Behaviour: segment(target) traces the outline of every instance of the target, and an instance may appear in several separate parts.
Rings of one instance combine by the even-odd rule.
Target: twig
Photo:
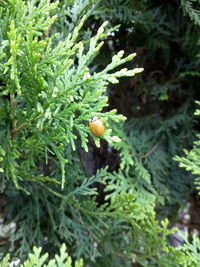
[[[16,115],[16,111],[15,111],[17,103],[15,100],[15,97],[13,93],[11,93],[10,96],[11,113],[12,126],[11,133],[11,137],[13,140],[16,136],[17,131],[16,130],[16,122],[17,124]]]
[[[140,156],[140,158],[145,158],[152,154],[153,153],[154,153],[157,148],[161,145],[162,141],[160,141],[154,145],[148,152]]]

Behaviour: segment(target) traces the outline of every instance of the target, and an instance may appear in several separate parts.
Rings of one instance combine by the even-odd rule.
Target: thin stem
[[[11,133],[11,137],[12,139],[16,137],[17,132],[17,128],[16,126],[17,122],[16,117],[16,106],[17,102],[16,104],[14,93],[11,93],[10,96],[11,112],[12,128]]]
[[[161,145],[162,141],[160,141],[154,145],[148,152],[140,156],[140,158],[146,158],[153,153],[154,153],[157,148]]]

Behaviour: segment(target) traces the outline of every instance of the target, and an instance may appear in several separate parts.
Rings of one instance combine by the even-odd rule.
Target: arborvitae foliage
[[[182,206],[185,198],[192,191],[193,185],[193,180],[188,178],[187,173],[178,167],[177,163],[173,161],[173,157],[177,154],[183,153],[180,148],[184,143],[186,147],[194,138],[195,132],[193,128],[194,122],[191,118],[190,110],[190,105],[186,104],[178,110],[177,114],[168,119],[162,120],[157,116],[151,116],[140,119],[132,120],[125,124],[124,128],[115,127],[116,133],[123,141],[114,145],[115,148],[121,150],[120,154],[121,158],[121,170],[126,172],[124,175],[121,173],[115,176],[112,175],[111,181],[107,176],[109,183],[107,189],[116,191],[125,190],[133,192],[138,196],[138,200],[143,207],[150,208],[151,204],[155,205],[155,201],[158,206],[165,204],[165,209],[162,206],[163,214],[169,215],[172,210]],[[120,178],[118,177],[124,177],[124,179]]]
[[[128,1],[113,0],[109,2],[103,0],[100,4],[101,8],[107,8],[103,15],[99,14],[98,20],[110,19],[111,24],[121,24],[119,28],[107,43],[107,50],[103,51],[106,57],[109,58],[108,48],[111,55],[116,49],[126,47],[127,52],[134,50],[139,52],[139,61],[145,69],[137,79],[125,79],[118,85],[109,87],[110,107],[117,106],[121,113],[127,116],[130,122],[125,123],[125,131],[126,137],[124,138],[124,129],[121,130],[121,137],[124,141],[122,146],[120,142],[114,146],[121,150],[122,161],[121,166],[125,166],[125,156],[129,165],[137,166],[134,171],[141,171],[140,175],[147,178],[159,194],[157,198],[158,203],[168,203],[177,209],[189,195],[193,190],[192,179],[171,159],[177,154],[181,155],[183,148],[190,147],[194,139],[195,127],[193,114],[194,110],[194,99],[199,97],[199,45],[199,28],[183,11],[183,6],[186,1],[182,1],[182,5],[177,1]],[[165,215],[169,215],[167,207]],[[198,10],[198,4],[194,6]],[[152,195],[157,195],[155,191]]]
[[[197,139],[194,143],[193,148],[189,151],[185,149],[184,152],[185,152],[185,156],[184,157],[176,156],[174,159],[179,162],[179,166],[184,168],[188,171],[195,175],[195,183],[197,187],[197,188],[199,192],[200,186],[200,146],[200,142],[199,137],[200,139],[200,134],[197,134]],[[195,115],[200,115],[200,109],[198,108],[195,113]],[[198,101],[195,102],[199,105],[200,105],[200,102]]]
[[[123,69],[113,72],[114,68],[134,58],[135,53],[123,58],[123,50],[116,54],[109,65],[99,72],[90,71],[89,66],[103,44],[101,40],[110,33],[109,29],[104,33],[107,21],[99,28],[96,35],[90,39],[86,48],[82,41],[77,41],[78,34],[86,18],[82,18],[77,26],[65,37],[58,33],[51,35],[51,28],[56,17],[58,2],[52,3],[48,1],[9,1],[4,3],[0,10],[2,50],[1,63],[1,189],[7,195],[6,204],[6,214],[10,220],[15,218],[18,228],[12,240],[21,242],[18,250],[21,255],[36,243],[41,244],[46,235],[49,244],[58,245],[63,238],[76,247],[76,255],[88,255],[93,254],[92,245],[95,234],[88,235],[88,230],[93,227],[91,233],[98,232],[98,217],[94,215],[93,220],[84,210],[83,206],[87,208],[87,196],[84,205],[83,195],[94,195],[95,189],[90,186],[95,182],[100,181],[100,177],[86,178],[78,161],[78,155],[71,151],[78,149],[78,144],[87,151],[87,146],[89,130],[88,123],[91,117],[95,115],[101,117],[107,127],[103,137],[109,142],[121,141],[116,137],[111,135],[111,129],[109,129],[109,120],[119,121],[125,118],[121,115],[116,115],[116,110],[101,112],[107,104],[106,88],[109,83],[117,83],[120,76],[132,76],[142,71],[141,67],[131,70]],[[93,137],[97,146],[99,146],[99,138]],[[100,226],[104,227],[101,219]],[[59,216],[55,214],[60,210]],[[17,188],[22,190],[17,192]]]
[[[101,228],[101,232],[99,237],[102,235],[101,239],[96,239],[95,243],[93,243],[94,248],[98,254],[93,254],[92,262],[85,260],[91,266],[121,266],[122,264],[126,266],[132,266],[132,264],[137,262],[144,266],[175,266],[192,266],[197,267],[199,263],[199,257],[198,253],[199,243],[200,242],[198,238],[194,236],[194,243],[191,245],[186,237],[184,246],[176,248],[171,247],[167,241],[167,237],[175,231],[173,230],[168,230],[168,221],[166,220],[159,222],[155,219],[154,213],[150,211],[146,211],[144,217],[144,210],[134,202],[134,194],[128,193],[122,193],[111,199],[110,204],[98,209],[91,202],[87,202],[90,207],[90,213],[86,214],[89,216],[98,215],[99,220],[103,220],[105,229]],[[45,265],[48,255],[47,253],[41,257],[41,249],[33,249],[34,253],[29,255],[29,259],[24,262],[23,266],[38,266],[36,263],[40,266],[55,266],[56,261],[58,266],[65,266],[64,262],[68,256],[65,251],[65,246],[62,246],[60,254],[62,256],[57,256],[48,263],[48,265]],[[7,266],[10,257],[8,254],[3,260],[4,266]],[[66,266],[71,266],[71,259],[68,258]],[[82,262],[78,261],[75,266],[81,266]],[[87,213],[88,207],[83,211]]]
[[[123,59],[123,50],[113,57],[112,61],[106,68],[99,72],[90,72],[88,67],[103,44],[100,40],[110,33],[103,34],[107,21],[102,25],[95,36],[91,38],[87,50],[82,41],[76,42],[78,33],[86,17],[83,17],[78,26],[63,40],[59,40],[59,33],[49,37],[50,27],[57,17],[49,15],[55,10],[58,3],[52,4],[47,1],[31,1],[27,4],[23,1],[8,1],[6,7],[1,8],[1,20],[5,23],[1,24],[2,55],[1,62],[1,114],[2,118],[1,122],[3,130],[1,134],[2,152],[3,159],[1,163],[5,171],[2,175],[2,189],[6,180],[12,179],[17,188],[23,187],[22,182],[27,180],[46,181],[51,179],[44,176],[43,166],[38,161],[46,161],[47,165],[49,160],[59,163],[61,168],[61,177],[55,181],[62,183],[60,187],[64,188],[65,174],[65,166],[67,159],[64,155],[66,148],[70,146],[75,151],[75,142],[78,137],[81,141],[81,145],[87,151],[88,133],[88,122],[91,116],[100,115],[106,124],[107,119],[118,121],[123,120],[123,116],[115,115],[116,110],[100,113],[107,104],[108,99],[105,93],[108,82],[116,83],[118,77],[134,75],[143,70],[138,68],[133,70],[123,69],[113,73],[113,69],[134,58],[134,53]],[[116,139],[110,136],[109,128],[103,138],[111,142]],[[96,144],[99,145],[99,139],[95,138]],[[49,164],[50,169],[54,164]]]
[[[121,24],[119,29],[110,39],[107,47],[112,54],[117,49],[125,47],[127,51],[138,51],[140,56],[139,60],[145,70],[140,76],[140,80],[133,82],[130,78],[130,82],[125,84],[121,83],[121,88],[134,88],[133,95],[137,94],[139,97],[139,103],[144,102],[146,107],[150,101],[156,104],[151,110],[151,112],[161,112],[157,109],[163,109],[164,105],[160,105],[159,100],[164,101],[169,101],[170,107],[174,107],[183,103],[186,96],[190,96],[197,92],[199,84],[192,76],[199,72],[199,26],[192,21],[183,11],[184,4],[180,5],[179,1],[144,1],[129,1],[114,0],[110,1],[101,1],[101,7],[106,9],[105,13],[99,15],[99,20],[108,20],[114,25]],[[138,113],[143,112],[141,115],[145,114],[145,107],[142,107]],[[148,98],[151,92],[153,94],[154,100]],[[136,112],[128,113],[127,116],[134,116]],[[109,51],[105,50],[106,56],[109,57]],[[181,1],[187,3],[196,1]],[[117,94],[113,92],[114,97]],[[121,105],[118,102],[114,104]],[[196,5],[197,10],[198,12],[198,5]],[[176,99],[176,103],[172,102]]]
[[[112,97],[112,91],[107,91],[109,84],[118,83],[118,78],[125,76],[133,76],[143,70],[138,63],[132,63],[136,53],[125,56],[119,45],[119,32],[115,31],[116,43],[111,39],[112,31],[117,29],[112,20],[109,28],[106,19],[114,11],[113,0],[108,8],[103,0],[98,2],[87,0],[68,1],[6,0],[0,2],[0,36],[1,40],[0,73],[1,91],[0,108],[1,126],[0,161],[2,202],[5,224],[15,223],[16,231],[7,232],[6,238],[2,251],[10,249],[11,256],[6,256],[2,262],[7,266],[10,258],[19,257],[24,266],[65,266],[71,266],[71,256],[78,267],[82,265],[81,257],[87,266],[160,266],[199,266],[198,248],[199,240],[196,236],[192,244],[186,239],[185,245],[178,248],[172,247],[168,241],[168,236],[174,233],[167,219],[157,220],[155,212],[156,208],[163,209],[164,217],[173,206],[181,206],[183,199],[191,190],[191,182],[187,180],[183,170],[178,168],[172,158],[181,151],[182,146],[192,142],[194,134],[190,104],[184,104],[177,113],[177,108],[188,93],[182,93],[176,107],[169,101],[170,110],[165,109],[156,115],[129,121],[123,127],[121,121],[125,120],[124,115],[118,115],[116,110],[108,108],[108,95]],[[146,59],[155,57],[157,49],[164,48],[170,55],[161,53],[166,60],[161,73],[167,70],[170,79],[163,77],[159,92],[155,91],[159,82],[156,78],[146,82],[151,86],[157,101],[160,98],[167,100],[174,89],[177,97],[182,84],[189,82],[185,77],[195,72],[192,68],[198,64],[194,59],[189,71],[185,60],[183,65],[177,64],[178,73],[172,74],[174,70],[170,68],[176,60],[170,53],[171,45],[170,39],[177,34],[180,28],[169,27],[163,6],[158,8],[143,1],[134,1],[134,5],[128,1],[118,1],[125,11],[125,19],[117,15],[114,20],[122,22],[128,27],[134,21],[137,33],[149,35],[153,32],[159,38],[159,34],[163,33],[162,39],[168,35],[167,44],[158,40],[156,45],[146,38],[152,53]],[[106,131],[101,138],[108,142],[110,152],[114,148],[119,151],[119,165],[112,173],[109,166],[96,171],[88,171],[83,156],[90,158],[92,139],[99,148],[102,139],[92,135],[89,131],[88,122],[92,116],[99,116],[106,125]],[[180,42],[185,29],[195,34],[196,28],[189,29],[180,12],[180,21],[174,14],[170,3],[166,9],[173,25],[179,22],[182,26]],[[125,54],[133,50],[130,46],[134,31],[126,29],[125,36],[131,36]],[[109,54],[104,62],[105,52],[98,56],[106,38],[106,49]],[[122,112],[129,107],[122,97],[119,98],[122,104],[119,108]],[[147,90],[141,86],[147,78],[140,76],[138,91]],[[67,246],[68,255],[63,245],[59,256],[55,256],[63,243]],[[195,48],[191,57],[195,58],[198,45],[192,44]],[[33,253],[28,255],[33,246],[42,247],[44,255],[41,254],[41,248],[33,248]],[[183,80],[176,79],[181,71]],[[163,105],[156,101],[157,110]],[[125,63],[130,69],[119,67]],[[188,49],[189,40],[185,46],[184,51]],[[155,31],[159,20],[159,28]],[[166,209],[161,207],[167,203]],[[136,84],[137,80],[131,79]]]
[[[28,254],[28,258],[24,263],[20,264],[20,266],[25,267],[43,267],[41,266],[48,267],[70,267],[74,266],[77,267],[81,267],[83,266],[83,262],[82,260],[76,261],[74,265],[72,265],[72,261],[71,257],[69,257],[66,251],[66,246],[63,244],[60,250],[60,255],[55,255],[55,258],[48,261],[48,264],[47,261],[48,257],[48,253],[41,255],[41,248],[38,248],[34,247],[33,249],[33,253]],[[11,262],[9,262],[10,258],[10,256],[8,253],[3,260],[1,266],[4,267],[9,267]],[[12,262],[18,265],[20,262],[19,258]]]
[[[181,4],[183,8],[187,15],[189,15],[189,16],[195,23],[196,24],[200,25],[200,13],[199,9],[200,5],[198,4],[200,4],[199,0],[181,0]]]

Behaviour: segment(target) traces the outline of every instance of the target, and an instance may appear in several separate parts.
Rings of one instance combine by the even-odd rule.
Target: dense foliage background
[[[40,0],[0,0],[0,7],[0,52],[0,178],[1,184],[0,209],[1,264],[6,267],[14,259],[26,266],[147,266],[157,267],[190,266],[198,267],[200,263],[199,215],[200,161],[199,122],[200,78],[200,2],[196,0],[169,1],[121,0],[66,0],[60,1]],[[92,116],[99,116],[106,124],[106,133],[100,138],[94,136],[89,132],[88,122]]]

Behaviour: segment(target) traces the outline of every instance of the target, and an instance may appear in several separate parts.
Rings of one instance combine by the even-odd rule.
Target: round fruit
[[[103,135],[105,131],[105,127],[103,122],[99,117],[95,116],[93,117],[92,117],[89,123],[89,128],[92,134],[98,137],[102,136]]]

